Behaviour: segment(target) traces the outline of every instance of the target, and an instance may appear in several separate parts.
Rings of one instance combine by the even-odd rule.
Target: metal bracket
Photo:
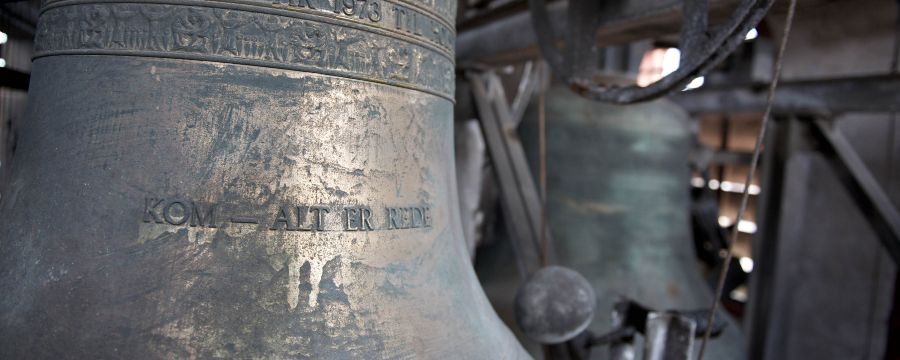
[[[708,319],[709,309],[687,311],[669,310],[661,311],[651,309],[631,300],[624,299],[615,304],[613,314],[613,332],[600,336],[593,336],[587,346],[594,346],[608,344],[610,358],[616,360],[631,360],[635,358],[634,341],[637,334],[645,335],[643,360],[687,360],[691,358],[694,338],[702,337]],[[724,319],[718,316],[713,319],[713,337],[720,335],[727,325]]]

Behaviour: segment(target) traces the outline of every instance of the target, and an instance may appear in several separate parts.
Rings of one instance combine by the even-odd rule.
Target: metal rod
[[[546,99],[546,89],[542,86],[539,90],[539,97],[538,101],[539,113],[539,158],[540,156],[539,172],[541,208],[541,223],[540,232],[541,258],[543,266],[548,266],[549,262],[547,236],[546,199],[547,199],[546,180],[547,169],[546,156],[546,115],[545,111]]]
[[[513,246],[518,262],[520,273],[525,279],[530,274],[539,269],[542,264],[542,252],[539,233],[542,208],[539,192],[528,164],[522,145],[515,131],[509,108],[504,99],[499,99],[497,94],[490,95],[485,86],[496,74],[488,73],[481,75],[470,73],[466,75],[471,84],[480,122],[492,163],[500,185],[502,203],[507,226],[512,234]],[[549,246],[553,239],[548,239],[547,257],[552,258],[552,250]],[[549,238],[550,233],[544,233]]]
[[[830,161],[842,181],[850,191],[850,195],[865,215],[865,217],[872,225],[882,243],[896,263],[900,264],[900,214],[894,206],[887,194],[845,137],[835,129],[830,129],[827,123],[823,120],[816,120],[812,126],[821,141],[820,142]]]

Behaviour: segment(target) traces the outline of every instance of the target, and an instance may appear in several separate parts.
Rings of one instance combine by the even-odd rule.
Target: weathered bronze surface
[[[513,358],[526,356],[490,307],[473,273],[461,234],[452,154],[453,22],[456,1],[412,0],[188,1],[120,2],[65,0],[46,3],[38,32],[29,107],[11,180],[0,207],[0,358]]]

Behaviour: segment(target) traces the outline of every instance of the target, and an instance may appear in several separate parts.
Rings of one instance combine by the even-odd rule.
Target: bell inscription
[[[189,200],[157,198],[144,198],[142,217],[142,223],[152,223],[176,226],[184,226],[204,228],[217,228],[234,224],[246,224],[269,225],[259,228],[272,231],[373,231],[415,229],[428,229],[432,228],[431,207],[427,205],[414,206],[386,207],[380,212],[374,212],[370,206],[296,205],[284,205],[267,212],[265,210],[255,211],[250,215],[233,211],[229,214],[222,209],[232,210],[234,208],[217,204],[204,204]]]

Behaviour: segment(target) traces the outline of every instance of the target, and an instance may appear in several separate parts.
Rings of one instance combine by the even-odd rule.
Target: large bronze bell
[[[29,121],[24,122],[11,180],[2,199],[0,239],[0,358],[513,358],[527,356],[490,307],[476,279],[461,236],[452,154],[454,0],[290,0],[107,2],[68,0],[46,2],[42,11],[30,90]]]
[[[613,105],[583,99],[562,86],[554,86],[546,93],[547,179],[547,215],[559,264],[575,269],[590,281],[598,298],[590,329],[595,334],[607,334],[615,329],[613,309],[616,302],[626,298],[659,310],[691,310],[709,308],[713,295],[701,276],[693,248],[689,215],[690,204],[689,188],[690,171],[688,161],[692,138],[687,114],[667,99],[627,106]],[[732,321],[721,336],[711,341],[706,357],[710,359],[741,359],[744,351],[743,336],[739,325]],[[538,110],[533,106],[523,119],[522,138],[534,168],[538,168]],[[608,349],[593,349],[592,359],[605,359],[609,357]]]

